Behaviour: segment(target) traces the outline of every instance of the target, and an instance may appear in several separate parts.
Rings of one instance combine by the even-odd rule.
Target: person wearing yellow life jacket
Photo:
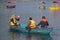
[[[10,20],[9,21],[9,25],[14,26],[18,26],[19,23],[16,22],[20,20],[20,16],[19,15],[17,19],[15,14],[12,14]]]
[[[36,24],[34,20],[30,17],[29,20],[28,26],[25,28],[30,29],[35,29],[36,28]]]
[[[41,28],[48,28],[49,24],[45,16],[42,16],[42,20],[40,22],[37,26],[41,25]]]

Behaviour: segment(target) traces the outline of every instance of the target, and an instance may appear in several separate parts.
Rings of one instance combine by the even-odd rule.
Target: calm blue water
[[[45,7],[46,5],[46,9],[44,10],[40,10],[39,7],[40,5],[44,5],[39,2],[16,2],[16,8],[12,9],[6,9],[5,7],[5,3],[0,3],[0,6],[4,6],[0,8],[0,40],[60,40],[60,30],[59,32],[60,28],[60,17],[59,19],[60,15],[60,10],[58,11],[51,11],[47,8],[50,6],[55,6],[57,5],[50,2],[46,2]],[[53,31],[49,34],[51,35],[46,36],[48,35],[42,35],[42,37],[39,33],[38,36],[36,33],[36,35],[22,34],[23,33],[20,34],[9,32],[9,27],[8,23],[7,23],[10,17],[10,16],[12,13],[16,14],[18,17],[18,15],[22,17],[21,18],[20,23],[28,23],[28,18],[31,17],[36,21],[36,23],[37,25],[40,21],[42,16],[46,16],[47,19],[49,23],[50,27],[53,27]],[[59,3],[58,5],[60,6]]]

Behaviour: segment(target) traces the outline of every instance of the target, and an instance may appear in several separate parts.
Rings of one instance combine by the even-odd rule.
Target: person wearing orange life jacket
[[[17,19],[15,14],[12,14],[10,20],[9,21],[9,25],[14,26],[18,26],[19,23],[16,22],[20,20],[20,16],[19,15]]]
[[[47,20],[45,16],[42,16],[42,20],[40,22],[37,26],[41,25],[41,28],[48,28],[49,25]]]
[[[36,24],[34,20],[30,17],[29,20],[28,27],[27,25],[26,29],[35,29],[36,28]]]

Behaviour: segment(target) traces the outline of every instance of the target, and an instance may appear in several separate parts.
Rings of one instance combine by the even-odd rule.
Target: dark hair
[[[32,20],[32,17],[29,17],[29,20]]]
[[[44,4],[45,4],[45,2],[41,2]]]
[[[7,2],[10,3],[12,2]]]
[[[41,17],[44,19],[46,19],[46,17],[44,16]]]

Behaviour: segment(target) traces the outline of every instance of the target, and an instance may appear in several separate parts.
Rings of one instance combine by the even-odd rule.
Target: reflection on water
[[[49,35],[42,35],[38,33],[36,34],[24,33],[19,33],[11,31],[10,30],[11,40],[18,40],[16,39],[21,40],[19,39],[24,40],[53,40],[51,36]]]
[[[11,40],[16,40],[16,33],[12,32],[11,31],[11,35],[9,36],[11,36]]]
[[[46,35],[36,34],[27,34],[23,33],[19,34],[14,32],[10,32],[11,40],[17,40],[17,38],[18,36],[18,40],[20,39],[23,40],[52,40],[52,37],[50,35]]]
[[[50,35],[46,35],[34,34],[36,35],[29,34],[28,36],[29,40],[52,40],[52,37]]]

